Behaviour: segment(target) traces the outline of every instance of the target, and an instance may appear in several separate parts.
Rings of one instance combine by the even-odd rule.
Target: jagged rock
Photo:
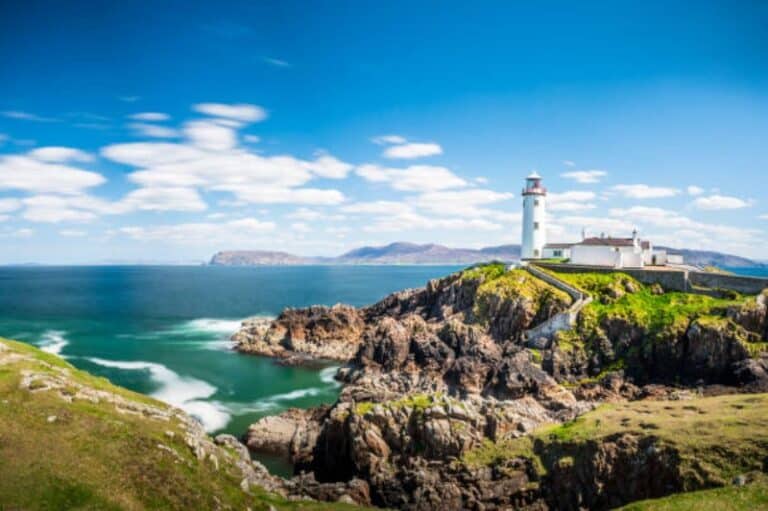
[[[304,309],[286,309],[273,321],[266,321],[263,317],[245,321],[242,328],[231,337],[239,351],[275,357],[288,357],[298,353],[315,358],[346,361],[352,357],[359,346],[364,325],[360,312],[353,307],[339,304],[332,307],[315,306]]]

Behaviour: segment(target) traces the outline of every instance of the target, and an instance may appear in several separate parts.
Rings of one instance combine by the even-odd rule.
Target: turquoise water
[[[128,388],[151,395],[180,407],[198,418],[210,432],[228,432],[240,437],[257,418],[292,407],[306,407],[335,401],[339,387],[333,380],[334,367],[310,369],[279,366],[269,359],[231,352],[228,337],[238,328],[240,320],[253,315],[276,316],[283,308],[342,302],[358,306],[371,303],[396,290],[423,285],[428,280],[457,270],[454,266],[400,266],[228,267],[10,267],[0,268],[0,336],[25,341],[67,358],[70,363]]]
[[[725,269],[739,275],[758,277],[768,277],[768,267],[725,267]]]

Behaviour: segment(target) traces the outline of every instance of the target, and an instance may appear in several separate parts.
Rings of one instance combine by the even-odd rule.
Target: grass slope
[[[186,441],[189,433],[189,424],[183,413],[155,400],[113,385],[106,380],[78,370],[59,358],[22,343],[0,339],[0,510],[20,509],[31,510],[88,509],[108,510],[177,509],[299,509],[352,509],[351,506],[323,503],[289,502],[255,487],[247,493],[241,489],[242,472],[235,465],[238,456],[228,448],[209,445],[209,455],[200,461]],[[50,381],[59,382],[58,388],[46,387]]]
[[[496,466],[521,457],[531,459],[542,478],[560,464],[579,462],[586,463],[590,460],[574,460],[572,456],[576,453],[589,451],[581,448],[588,443],[599,445],[624,434],[655,438],[657,447],[673,449],[679,457],[678,470],[686,490],[697,490],[714,486],[729,486],[734,477],[745,474],[759,474],[767,469],[766,462],[768,455],[768,393],[695,398],[676,401],[639,401],[605,405],[566,424],[544,427],[530,436],[496,443],[488,442],[464,455],[462,461],[470,467]],[[729,492],[739,494],[743,491],[751,494],[744,497],[744,502],[764,502],[766,495],[765,477],[760,474],[756,486],[746,489],[731,487],[689,499],[706,499],[708,495],[725,499]],[[631,509],[658,509],[652,505]],[[684,506],[689,501],[687,497],[679,502]],[[668,507],[671,509],[689,509],[685,507]]]

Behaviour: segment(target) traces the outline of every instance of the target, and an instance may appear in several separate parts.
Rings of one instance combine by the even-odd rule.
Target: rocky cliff
[[[572,300],[566,294],[523,270],[507,270],[503,265],[491,263],[430,282],[424,288],[396,293],[362,310],[340,305],[287,311],[271,323],[247,323],[235,338],[241,351],[289,358],[326,357],[347,362],[337,375],[344,384],[339,401],[329,409],[293,412],[252,425],[247,443],[258,450],[266,442],[290,455],[297,469],[326,484],[365,480],[373,504],[394,508],[427,510],[524,508],[531,509],[605,509],[635,500],[727,483],[728,471],[691,477],[681,458],[692,455],[675,444],[674,427],[664,443],[659,441],[653,420],[642,420],[647,399],[663,410],[698,408],[698,404],[677,404],[682,400],[696,401],[703,394],[766,389],[766,297],[688,295],[646,286],[623,274],[557,276],[594,297],[594,301],[583,309],[573,330],[561,332],[543,351],[525,347],[522,333],[568,308]],[[602,402],[629,403],[626,417],[611,416],[611,434],[592,428],[571,443],[574,425],[597,415],[597,424],[603,422]],[[744,442],[743,463],[732,471],[755,469],[768,454],[768,443]],[[741,424],[757,428],[761,419],[753,414]],[[733,410],[759,409],[738,400]],[[274,439],[275,419],[287,433]],[[730,421],[714,407],[712,421]],[[632,467],[635,471],[629,480],[622,476]]]

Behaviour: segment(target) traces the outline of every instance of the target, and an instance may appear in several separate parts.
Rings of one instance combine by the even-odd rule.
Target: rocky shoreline
[[[581,448],[573,460],[579,474],[592,473],[590,480],[575,481],[577,500],[563,501],[563,481],[576,476],[575,469],[557,468],[537,453],[548,450],[543,444],[510,457],[500,456],[479,464],[473,462],[480,451],[523,442],[548,425],[570,424],[605,402],[621,403],[642,400],[681,401],[705,394],[756,391],[768,389],[766,294],[727,304],[702,299],[680,310],[691,316],[650,321],[618,311],[614,317],[606,312],[630,299],[688,300],[659,289],[648,289],[627,276],[616,276],[602,288],[589,288],[597,303],[583,311],[574,330],[556,338],[548,350],[525,348],[522,333],[570,307],[571,297],[525,271],[486,265],[429,282],[424,288],[396,292],[373,305],[359,309],[344,305],[286,310],[274,320],[248,320],[233,338],[238,351],[298,363],[324,358],[345,363],[336,376],[344,385],[334,406],[290,411],[258,421],[244,437],[250,449],[288,455],[299,475],[277,483],[291,494],[299,486],[306,496],[327,500],[345,500],[397,509],[554,509],[605,508],[640,499],[663,496],[684,483],[679,474],[664,475],[663,468],[677,452],[633,431],[612,439],[607,445]],[[600,493],[602,486],[618,485],[619,469],[649,449],[655,454],[644,456],[636,478],[640,482],[658,473],[663,482],[619,489],[607,496]]]

